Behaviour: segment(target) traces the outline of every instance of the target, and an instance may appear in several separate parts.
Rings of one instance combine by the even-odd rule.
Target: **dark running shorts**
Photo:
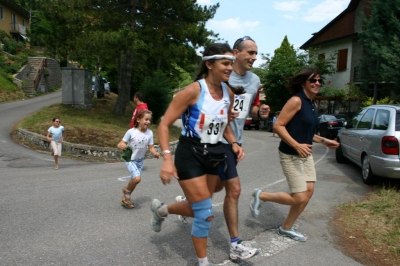
[[[182,144],[181,139],[177,146],[175,154],[175,165],[177,169],[178,176],[181,180],[185,180],[190,179],[208,174],[213,175],[219,175],[218,167],[211,168],[207,168],[198,161],[194,156],[190,148]]]
[[[224,143],[225,152],[227,157],[226,162],[225,164],[222,164],[218,166],[219,174],[222,181],[224,181],[238,177],[238,174],[236,166],[237,166],[237,155],[233,152],[232,147],[230,144],[226,144]]]

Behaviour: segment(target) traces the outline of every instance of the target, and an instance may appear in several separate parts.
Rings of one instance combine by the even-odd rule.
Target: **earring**
[[[212,68],[209,68],[210,71]]]

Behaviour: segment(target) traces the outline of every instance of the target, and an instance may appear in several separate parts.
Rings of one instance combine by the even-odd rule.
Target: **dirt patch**
[[[395,247],[391,247],[370,236],[384,233],[385,229],[384,225],[375,223],[374,219],[369,219],[367,212],[361,211],[357,209],[342,208],[338,207],[335,211],[334,217],[332,223],[331,233],[334,239],[336,245],[343,253],[364,265],[379,266],[392,266],[400,264],[400,255],[396,254]],[[369,196],[366,196],[361,202],[368,200]]]

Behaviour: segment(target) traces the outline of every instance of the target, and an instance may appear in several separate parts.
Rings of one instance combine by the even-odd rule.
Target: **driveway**
[[[181,224],[175,215],[170,215],[163,224],[161,232],[155,233],[150,228],[150,202],[153,197],[167,203],[174,201],[175,196],[183,194],[176,180],[167,186],[162,185],[158,175],[162,160],[146,159],[142,180],[131,197],[136,206],[131,211],[120,207],[121,187],[127,183],[128,173],[123,163],[87,163],[60,158],[60,170],[53,170],[52,155],[31,151],[10,141],[11,126],[21,118],[37,110],[60,100],[60,92],[26,101],[0,105],[0,111],[3,115],[0,132],[0,265],[195,265],[197,261],[190,238],[191,224]],[[275,229],[283,222],[289,207],[271,203],[262,204],[260,218],[252,218],[248,207],[253,189],[257,187],[267,191],[287,191],[287,185],[278,160],[277,148],[280,140],[273,137],[271,132],[250,130],[244,132],[244,146],[247,158],[237,166],[242,184],[242,191],[239,203],[239,231],[242,238],[261,250],[260,254],[240,264],[242,265],[361,265],[335,248],[330,222],[334,207],[363,196],[370,189],[361,182],[359,168],[352,165],[340,165],[335,162],[334,152],[317,143],[313,149],[318,179],[314,196],[296,224],[298,230],[308,236],[308,242],[301,243],[278,236]],[[223,206],[224,192],[214,194],[213,203],[215,218],[212,224],[208,246],[208,258],[216,265],[236,265],[228,261],[229,247],[229,236],[223,216]]]

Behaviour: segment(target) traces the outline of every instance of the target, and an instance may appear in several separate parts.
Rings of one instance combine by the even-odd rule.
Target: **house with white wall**
[[[357,32],[362,29],[362,22],[364,17],[369,17],[370,13],[369,4],[373,0],[352,0],[346,9],[319,31],[311,35],[314,35],[299,48],[304,49],[315,48],[319,58],[328,58],[332,55],[336,55],[336,73],[330,76],[325,76],[325,81],[336,87],[344,88],[347,83],[353,82],[357,84],[359,81],[357,75],[357,66],[363,53],[362,45],[357,42]]]

